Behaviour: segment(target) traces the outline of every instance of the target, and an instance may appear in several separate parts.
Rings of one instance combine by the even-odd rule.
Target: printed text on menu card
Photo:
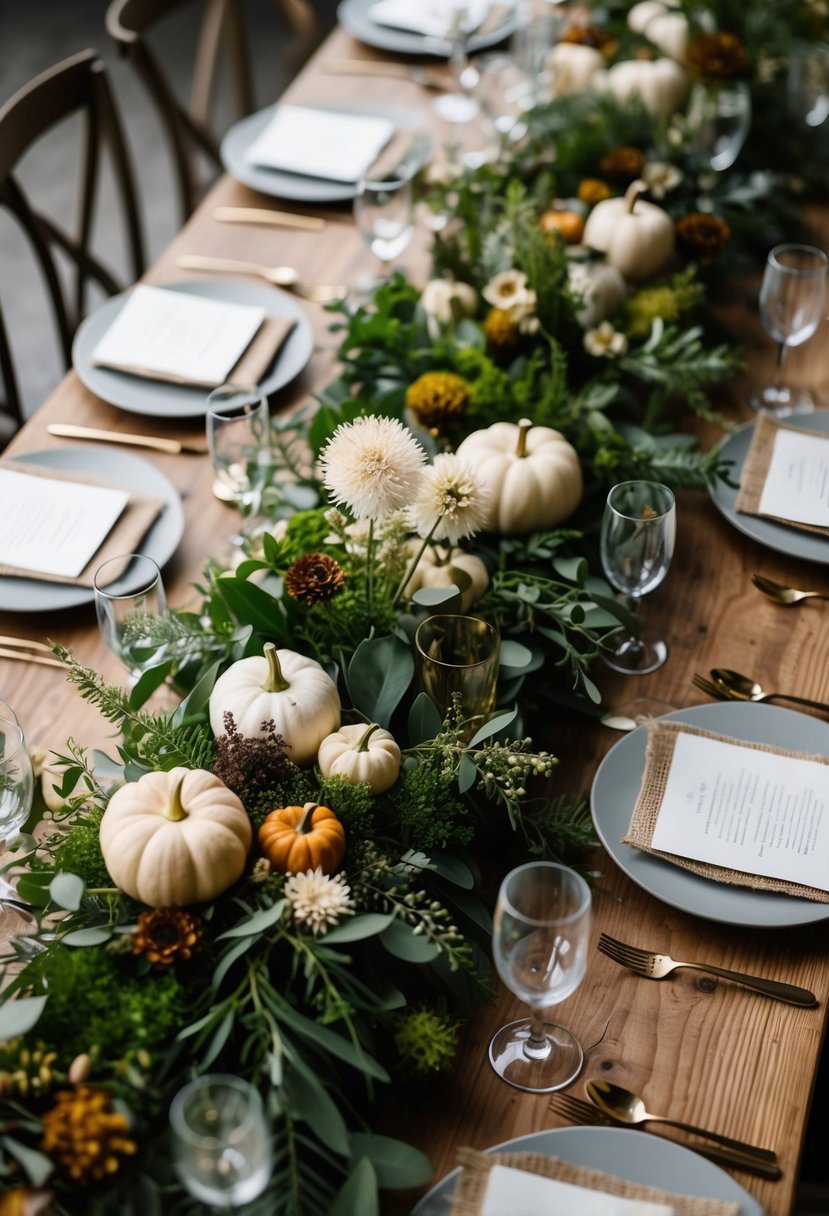
[[[802,523],[829,527],[829,437],[825,438],[780,428],[776,434],[773,452],[759,506],[759,513]]]
[[[829,765],[773,754],[733,743],[679,733],[652,842],[653,848],[746,873],[761,875],[829,890]]]

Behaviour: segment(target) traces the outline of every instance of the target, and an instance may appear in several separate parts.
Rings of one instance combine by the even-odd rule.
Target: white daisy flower
[[[488,493],[477,481],[472,467],[457,455],[444,453],[435,456],[433,463],[422,470],[419,485],[408,512],[410,526],[422,537],[448,541],[453,546],[461,539],[470,536],[482,528],[487,517]]]
[[[298,927],[309,929],[315,936],[337,925],[343,917],[353,913],[354,905],[349,887],[342,876],[332,877],[324,874],[321,867],[302,873],[289,875],[284,886],[285,901]]]
[[[591,355],[611,359],[624,355],[628,348],[627,336],[616,330],[609,321],[603,321],[599,326],[586,332],[584,336],[584,348]]]
[[[519,320],[533,312],[536,306],[536,293],[527,286],[527,275],[516,270],[509,270],[494,276],[483,290],[482,295],[490,305],[513,314],[514,320]]]
[[[335,504],[345,504],[356,518],[377,522],[393,511],[403,507],[412,500],[425,459],[425,453],[408,429],[393,418],[367,416],[339,426],[320,455],[319,465],[324,482]]]
[[[683,174],[679,168],[667,162],[646,162],[640,175],[654,198],[661,199],[676,188],[683,179]]]

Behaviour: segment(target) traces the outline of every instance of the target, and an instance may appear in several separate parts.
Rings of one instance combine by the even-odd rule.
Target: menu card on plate
[[[735,505],[737,512],[766,517],[805,530],[829,536],[829,435],[823,432],[785,425],[768,415],[759,416],[742,472],[740,490]]]
[[[394,124],[386,118],[319,110],[300,106],[280,105],[263,131],[246,151],[245,158],[249,163],[286,172],[349,184],[356,183],[367,171],[394,133]]]
[[[462,1167],[453,1197],[451,1216],[550,1216],[554,1213],[570,1216],[738,1216],[742,1206],[737,1202],[679,1194],[540,1152],[480,1152],[464,1147],[458,1151],[458,1162]]]
[[[714,880],[829,902],[829,759],[718,735],[679,722],[657,722],[648,727],[645,770],[625,842]]]
[[[378,0],[369,9],[370,19],[377,24],[441,39],[452,35],[452,23],[458,8],[445,0],[420,0],[419,4],[408,0]],[[486,0],[470,0],[465,12],[461,10],[462,28],[469,33],[479,28],[485,17],[489,6]]]
[[[253,354],[252,343],[267,317],[263,308],[205,298],[191,293],[141,285],[132,290],[112,324],[92,351],[91,363],[154,378],[213,388],[225,382],[234,374],[239,383],[255,383],[258,377],[253,370],[245,376],[240,371],[244,351]],[[267,318],[280,326],[281,334],[268,336],[267,365],[275,353],[275,340],[280,345],[295,322],[281,318]]]

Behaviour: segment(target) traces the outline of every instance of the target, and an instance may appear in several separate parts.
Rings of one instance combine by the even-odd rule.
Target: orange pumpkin
[[[551,209],[544,212],[540,220],[540,226],[545,234],[559,233],[565,244],[572,245],[580,244],[584,231],[585,222],[582,216],[576,211]]]
[[[345,833],[341,822],[330,809],[313,802],[307,802],[304,807],[292,806],[275,810],[266,817],[259,830],[259,844],[264,855],[275,869],[283,873],[301,873],[321,867],[324,874],[332,874],[345,856]]]

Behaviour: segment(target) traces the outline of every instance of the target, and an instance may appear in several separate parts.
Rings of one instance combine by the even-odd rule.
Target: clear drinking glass
[[[488,5],[479,3],[470,4],[468,0],[447,0],[445,7],[447,18],[446,40],[451,47],[450,64],[455,84],[453,91],[441,95],[432,102],[433,110],[448,123],[466,123],[474,120],[478,113],[478,104],[469,91],[477,81],[477,71],[469,66],[468,45],[470,35],[483,18]]]
[[[814,409],[814,401],[807,391],[786,386],[783,382],[783,370],[788,349],[802,344],[812,337],[824,315],[827,290],[827,254],[815,247],[797,244],[781,244],[772,249],[767,258],[759,298],[760,317],[766,330],[779,344],[776,371],[773,383],[752,394],[748,402],[753,409],[783,417],[793,413],[808,413]]]
[[[354,205],[355,222],[365,243],[381,264],[383,273],[379,279],[365,286],[370,287],[389,275],[392,264],[407,247],[414,233],[414,203],[411,176],[390,177],[385,180],[366,178],[358,182]]]
[[[708,211],[713,209],[711,194],[717,173],[722,172],[734,164],[746,140],[751,122],[751,93],[745,81],[730,81],[716,84],[698,83],[692,90],[687,111],[687,125],[691,144],[700,164],[700,185],[702,194],[697,203],[701,210]]]
[[[603,569],[611,585],[626,597],[631,611],[638,613],[638,601],[662,582],[669,568],[674,549],[676,524],[674,495],[667,486],[647,481],[630,481],[613,486],[608,496],[602,519],[600,550]],[[629,635],[621,638],[612,652],[603,654],[604,661],[615,670],[630,674],[644,674],[662,666],[667,656],[667,647],[664,641],[642,636]]]
[[[591,892],[585,880],[572,869],[550,862],[530,862],[511,871],[502,882],[496,904],[493,933],[493,952],[497,971],[505,986],[530,1007],[531,1016],[504,1026],[494,1035],[489,1048],[489,1059],[498,1076],[521,1090],[548,1092],[565,1087],[578,1075],[583,1063],[583,1048],[573,1034],[563,1027],[545,1020],[544,1010],[565,1000],[575,991],[585,976],[591,923]]]
[[[216,477],[214,491],[218,497],[236,503],[245,514],[255,514],[258,508],[270,461],[270,414],[267,400],[256,388],[226,383],[213,390],[207,398],[206,419],[206,435],[209,453]]]
[[[499,634],[495,627],[480,618],[456,614],[430,616],[418,626],[415,636],[420,685],[444,717],[456,694],[460,699],[460,713],[466,739],[470,738],[491,715],[495,706],[500,646]]]
[[[484,112],[491,120],[503,144],[507,145],[518,142],[527,133],[526,114],[533,104],[533,83],[519,62],[510,55],[498,53],[478,58],[479,80],[475,91]]]
[[[119,657],[135,681],[146,668],[158,665],[164,659],[164,647],[152,636],[151,622],[166,614],[166,597],[160,570],[154,560],[142,554],[130,554],[125,557],[116,557],[100,565],[94,574],[94,596],[99,629],[106,644]]]
[[[829,116],[829,45],[817,44],[802,49],[791,56],[787,73],[786,92],[788,110],[810,127],[820,127]]]
[[[517,25],[511,40],[511,55],[530,82],[529,106],[538,105],[550,100],[554,83],[548,64],[549,53],[559,40],[563,23],[561,11],[565,7],[554,0],[516,0]]]
[[[260,1095],[249,1083],[236,1076],[213,1074],[197,1078],[177,1093],[170,1106],[173,1160],[183,1184],[191,1195],[206,1204],[229,1210],[249,1203],[264,1191],[271,1173],[272,1163],[271,1139]]]
[[[7,845],[15,838],[29,815],[33,803],[34,777],[30,756],[23,731],[13,711],[4,702],[0,702],[0,842]],[[0,875],[0,940],[7,940],[30,925],[34,920],[16,900],[16,890],[12,883]]]

